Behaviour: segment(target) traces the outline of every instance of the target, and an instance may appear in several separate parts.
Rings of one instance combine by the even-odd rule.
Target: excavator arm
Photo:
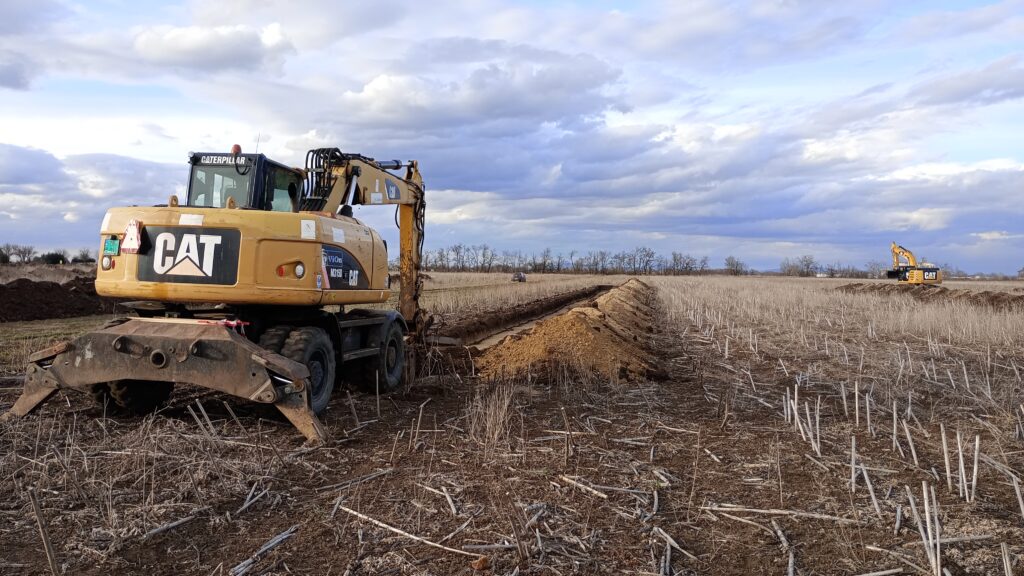
[[[398,160],[382,161],[356,154],[344,153],[336,148],[325,148],[308,151],[306,163],[307,193],[301,203],[301,210],[339,214],[351,214],[351,205],[397,205],[397,221],[400,231],[400,281],[399,310],[415,336],[426,328],[427,316],[417,303],[423,286],[420,271],[424,234],[425,206],[423,181],[416,161],[403,162]],[[404,176],[399,176],[389,171],[404,169]]]
[[[917,267],[917,259],[911,251],[900,245],[892,241],[891,250],[893,262],[893,269],[898,269],[902,267]],[[907,264],[901,264],[901,258],[906,259]]]

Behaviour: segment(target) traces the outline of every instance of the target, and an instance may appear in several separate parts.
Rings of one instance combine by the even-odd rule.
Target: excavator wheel
[[[318,415],[327,407],[335,382],[336,365],[335,352],[329,336],[323,329],[314,327],[303,327],[291,330],[280,351],[281,355],[307,366],[310,375],[309,379],[310,389],[309,393],[311,408]]]
[[[401,386],[405,361],[404,333],[398,322],[393,322],[384,328],[384,336],[379,354],[356,363],[353,367],[355,374],[355,382],[359,388],[369,393],[385,393],[394,391]]]
[[[285,342],[294,328],[290,326],[273,326],[264,331],[260,338],[258,343],[260,347],[280,354]]]
[[[165,382],[130,380],[121,380],[94,385],[91,391],[91,395],[98,405],[102,406],[106,405],[109,410],[119,411],[131,414],[140,415],[152,412],[164,405],[170,397],[174,386],[173,382]]]

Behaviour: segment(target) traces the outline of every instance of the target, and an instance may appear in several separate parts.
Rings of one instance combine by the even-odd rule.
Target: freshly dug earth
[[[78,277],[62,284],[43,281],[39,282],[26,279],[18,279],[0,286],[0,322],[25,321],[76,317],[114,312],[115,300],[97,296],[92,278]]]
[[[924,302],[960,302],[980,306],[987,306],[999,309],[1024,309],[1024,295],[1016,295],[1008,292],[986,291],[977,291],[962,289],[951,289],[937,285],[880,284],[876,283],[852,283],[838,287],[839,291],[850,293],[904,294]]]
[[[582,372],[599,374],[613,380],[654,376],[657,372],[647,350],[647,335],[652,330],[654,289],[639,280],[631,279],[622,285],[603,294],[586,306],[581,306],[539,323],[528,334],[509,337],[499,344],[487,349],[476,361],[478,370],[485,376],[514,375],[560,367],[567,367]]]

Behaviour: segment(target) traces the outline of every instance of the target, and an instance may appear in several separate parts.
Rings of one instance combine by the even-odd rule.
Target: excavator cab
[[[217,208],[234,207],[280,212],[296,212],[301,199],[304,179],[302,172],[271,160],[262,154],[191,153],[189,159],[191,167],[187,196],[187,206],[195,208]]]

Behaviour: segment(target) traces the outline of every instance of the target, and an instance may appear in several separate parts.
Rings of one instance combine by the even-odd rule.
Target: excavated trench
[[[437,342],[443,344],[475,344],[496,334],[534,322],[540,318],[549,316],[564,308],[581,304],[614,288],[609,285],[596,285],[535,300],[504,309],[462,319],[452,323],[436,327],[433,334],[428,337],[428,341],[432,338]]]

